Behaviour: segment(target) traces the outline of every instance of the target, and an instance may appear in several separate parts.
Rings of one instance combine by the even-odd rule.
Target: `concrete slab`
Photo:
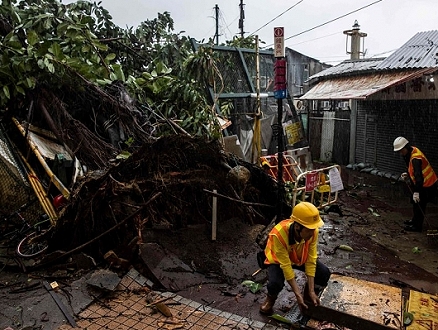
[[[195,273],[193,269],[182,261],[177,256],[155,243],[145,243],[140,246],[140,255],[146,266],[149,270],[151,274],[146,274],[154,282],[158,281],[160,285],[169,291],[177,291],[198,285],[201,285],[205,280],[205,276],[201,274]]]
[[[117,274],[113,272],[106,269],[101,269],[92,273],[90,278],[86,281],[87,283],[88,284],[102,290],[114,291],[117,286],[120,282],[121,280]]]
[[[399,329],[402,322],[402,292],[399,288],[340,275],[333,274],[327,286],[321,296],[321,305],[362,319],[371,321],[385,326],[390,328]],[[313,319],[307,324],[312,327],[317,328]],[[328,316],[327,321],[331,321]]]

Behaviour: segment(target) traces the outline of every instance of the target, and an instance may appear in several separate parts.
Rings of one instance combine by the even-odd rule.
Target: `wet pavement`
[[[154,276],[148,276],[143,268],[134,266],[128,274],[110,268],[107,264],[98,267],[119,273],[120,281],[114,291],[104,292],[91,287],[89,282],[94,270],[81,274],[67,266],[59,271],[46,274],[0,273],[0,330],[10,327],[14,329],[65,329],[70,327],[64,315],[48,292],[40,285],[43,279],[50,281],[56,280],[60,285],[59,297],[73,316],[78,327],[90,329],[161,329],[265,329],[288,328],[282,324],[259,313],[259,307],[265,298],[266,288],[266,270],[252,276],[258,268],[255,255],[259,248],[255,242],[258,234],[265,226],[259,225],[250,226],[235,218],[225,223],[218,224],[217,241],[212,241],[209,226],[192,226],[176,231],[147,231],[143,237],[151,246],[144,245],[141,249],[143,262],[148,262]],[[401,188],[388,183],[387,179],[354,172],[345,182],[352,182],[340,195],[338,203],[343,211],[343,216],[333,213],[323,215],[325,223],[320,235],[319,257],[336,274],[387,285],[402,289],[404,295],[412,289],[433,294],[438,293],[438,243],[426,236],[426,227],[423,233],[408,233],[403,231],[403,221],[410,216],[411,208]],[[285,286],[274,307],[276,313],[284,315],[295,306],[294,294]],[[148,304],[145,297],[151,291],[159,297],[169,298],[166,302],[173,316],[167,317]],[[438,207],[432,204],[428,209],[427,217],[430,228],[438,227]],[[255,293],[242,283],[246,280],[251,280],[264,286]],[[354,251],[340,250],[339,245],[349,245]],[[298,283],[304,285],[302,273],[298,272]],[[157,289],[157,281],[161,283],[162,288]],[[29,290],[16,290],[23,287]]]

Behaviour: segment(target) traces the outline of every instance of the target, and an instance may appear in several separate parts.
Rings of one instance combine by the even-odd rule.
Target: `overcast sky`
[[[245,36],[252,34],[257,35],[265,42],[265,46],[272,46],[274,27],[285,27],[285,46],[326,63],[334,64],[348,58],[346,40],[343,31],[351,29],[356,19],[359,23],[361,32],[367,33],[364,43],[365,57],[386,57],[393,51],[400,47],[418,32],[434,30],[438,30],[438,0],[243,0],[245,17],[244,26]],[[222,43],[236,35],[240,35],[238,24],[240,13],[240,0],[170,0],[166,1],[148,0],[100,0],[102,6],[108,10],[113,18],[113,22],[121,27],[136,27],[143,21],[156,18],[158,13],[169,12],[174,21],[175,32],[186,31],[183,33],[198,40],[207,39],[215,35],[215,4],[219,6],[219,42]],[[69,0],[63,0],[63,4],[73,2]]]

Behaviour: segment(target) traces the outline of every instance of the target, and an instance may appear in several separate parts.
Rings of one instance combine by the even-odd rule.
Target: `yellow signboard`
[[[302,137],[301,122],[297,122],[293,123],[289,121],[283,124],[284,133],[286,138],[287,144],[292,145],[302,140]]]
[[[405,329],[411,330],[438,329],[438,296],[419,292],[410,289],[409,306],[408,310],[413,316],[413,322]]]

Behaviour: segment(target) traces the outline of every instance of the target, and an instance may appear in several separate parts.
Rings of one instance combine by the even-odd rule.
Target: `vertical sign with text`
[[[284,47],[284,27],[275,27],[274,30],[274,56],[277,57],[283,57],[285,56]]]

